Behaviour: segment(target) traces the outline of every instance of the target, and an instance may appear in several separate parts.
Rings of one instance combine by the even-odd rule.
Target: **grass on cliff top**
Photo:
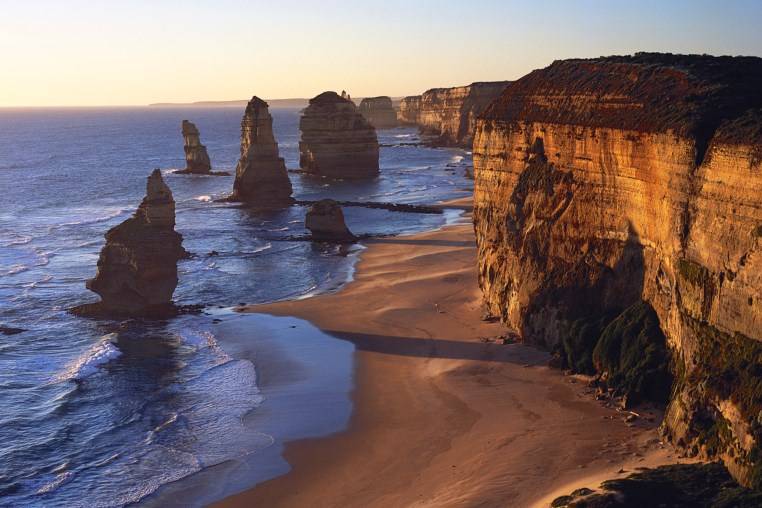
[[[569,495],[558,498],[551,503],[552,508],[637,508],[650,507],[747,508],[762,506],[762,492],[746,489],[738,485],[730,476],[727,470],[719,462],[709,464],[677,464],[639,471],[623,479],[611,480],[602,483],[602,491],[592,492],[588,489],[581,489]]]

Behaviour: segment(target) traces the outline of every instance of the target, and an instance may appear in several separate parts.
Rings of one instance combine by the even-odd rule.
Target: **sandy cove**
[[[354,281],[339,292],[303,300],[247,307],[244,311],[296,316],[356,345],[354,411],[347,431],[325,438],[287,443],[284,456],[293,468],[290,472],[216,504],[222,507],[272,507],[545,506],[554,498],[581,486],[596,487],[601,480],[620,476],[619,471],[677,461],[673,452],[659,443],[654,423],[625,424],[624,415],[595,401],[584,381],[547,367],[548,354],[520,344],[505,345],[481,340],[506,332],[501,324],[481,322],[474,233],[469,223],[421,234],[369,241],[357,267]]]

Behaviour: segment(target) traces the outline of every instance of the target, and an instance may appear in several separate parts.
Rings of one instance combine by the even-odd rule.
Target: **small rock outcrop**
[[[377,129],[384,129],[397,127],[397,114],[393,107],[391,98],[387,96],[381,96],[377,97],[367,98],[362,99],[359,108],[361,114]]]
[[[248,103],[241,122],[241,135],[240,158],[237,165],[233,193],[229,199],[233,201],[243,201],[257,207],[267,208],[285,206],[292,204],[292,186],[286,170],[284,159],[279,156],[279,150],[272,131],[272,119],[266,102],[255,96]]]
[[[174,230],[175,222],[175,204],[171,191],[163,180],[160,170],[156,169],[148,178],[146,195],[133,217],[110,229],[105,235],[106,243],[99,256],[97,276],[87,281],[86,287],[101,296],[101,302],[81,306],[74,309],[75,313],[83,315],[124,316],[149,316],[171,314],[174,310],[172,296],[178,282],[177,261],[188,255],[182,246],[182,236]]]
[[[336,242],[343,243],[352,242],[357,239],[346,226],[343,213],[341,207],[336,201],[329,199],[324,199],[313,204],[310,208],[306,216],[306,227],[310,230],[313,240],[318,241]]]
[[[175,173],[188,174],[210,174],[211,170],[211,163],[205,146],[200,141],[200,134],[195,124],[187,120],[182,120],[182,132],[184,143],[184,149],[186,161],[186,168]]]
[[[301,137],[300,146],[300,166],[304,172],[337,178],[364,178],[376,176],[379,171],[379,147],[375,129],[363,116],[352,101],[333,92],[325,92],[310,100],[310,105],[304,110],[300,122]]]

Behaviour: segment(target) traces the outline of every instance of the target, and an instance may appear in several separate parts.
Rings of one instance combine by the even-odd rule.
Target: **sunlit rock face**
[[[203,174],[208,174],[211,170],[211,163],[205,146],[200,141],[200,134],[195,124],[187,120],[182,120],[182,132],[184,143],[184,149],[186,160],[186,167],[184,172],[188,173]]]
[[[248,103],[241,122],[241,134],[240,157],[236,169],[233,193],[229,200],[245,202],[256,207],[266,208],[286,206],[292,203],[292,187],[283,159],[279,155],[278,145],[273,135],[272,120],[267,103],[255,95]]]
[[[172,313],[172,295],[178,283],[177,262],[187,254],[182,245],[182,236],[174,230],[175,222],[175,203],[171,192],[162,179],[161,173],[157,168],[148,178],[146,195],[133,217],[110,229],[105,235],[106,243],[100,253],[97,275],[86,283],[87,288],[99,295],[102,299],[98,304],[85,305],[75,310],[82,314],[117,316],[146,316]]]
[[[397,114],[393,107],[391,98],[387,96],[379,96],[381,97],[363,98],[359,106],[360,112],[367,121],[377,129],[382,129],[393,128],[397,126]]]
[[[437,88],[426,91],[420,96],[405,97],[400,103],[400,121],[418,125],[423,133],[435,137],[433,143],[437,145],[471,147],[478,117],[492,101],[499,96],[510,82],[502,81],[500,82],[478,82],[467,86],[448,88]]]
[[[483,113],[477,125],[473,151],[475,172],[474,219],[478,245],[479,279],[487,309],[519,332],[527,342],[556,348],[572,326],[620,312],[642,299],[653,306],[673,354],[676,383],[665,421],[665,431],[674,441],[700,456],[721,458],[738,481],[759,487],[762,434],[762,345],[762,59],[754,58],[640,54],[630,57],[558,61],[515,82]]]
[[[325,92],[310,100],[310,104],[303,112],[300,122],[301,140],[299,145],[300,151],[300,167],[306,172],[334,178],[365,178],[377,176],[379,169],[379,148],[375,128],[366,120],[352,101],[333,92]]]

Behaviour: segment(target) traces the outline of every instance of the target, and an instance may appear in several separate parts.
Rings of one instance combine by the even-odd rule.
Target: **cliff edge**
[[[669,370],[674,379],[664,377],[654,389],[666,390],[668,405],[664,427],[669,438],[695,456],[722,459],[733,476],[746,486],[762,487],[762,237],[762,59],[753,57],[722,57],[642,53],[637,55],[558,61],[509,85],[478,119],[473,149],[475,174],[474,219],[479,255],[480,282],[486,307],[530,342],[555,350],[565,367],[596,372],[629,392],[645,396],[643,382],[654,376],[632,373],[662,340],[671,353]],[[652,311],[659,326],[647,329]]]

